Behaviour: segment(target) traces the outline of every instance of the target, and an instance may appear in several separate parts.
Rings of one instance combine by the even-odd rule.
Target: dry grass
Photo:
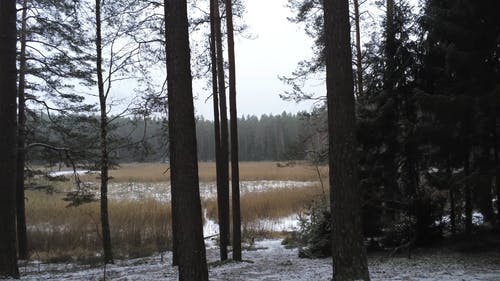
[[[29,244],[30,250],[35,258],[47,261],[68,260],[86,260],[98,257],[102,250],[99,205],[98,203],[85,204],[77,208],[66,208],[67,202],[62,201],[59,195],[49,195],[42,192],[27,192],[27,202],[26,207]],[[151,200],[148,201],[132,202],[125,201],[110,202],[109,206],[111,233],[115,257],[128,257],[143,256],[158,251],[163,251],[170,247],[171,243],[169,235],[171,227],[170,222],[170,209],[169,204]]]
[[[78,260],[86,262],[99,262],[102,251],[99,204],[95,203],[83,205],[77,208],[66,208],[67,203],[62,200],[63,195],[59,193],[51,195],[41,191],[27,191],[27,218],[29,245],[33,258],[45,261],[59,261]],[[117,201],[109,200],[110,221],[113,249],[115,257],[134,257],[147,255],[170,248],[171,238],[170,204],[153,200],[135,201]],[[259,220],[274,220],[296,214],[313,201],[320,200],[324,192],[319,184],[313,187],[278,189],[245,194],[241,199],[242,225],[244,235],[254,237],[262,235],[271,236],[276,234],[258,226]],[[279,167],[276,162],[242,162],[240,166],[240,177],[241,181],[269,180],[314,181],[318,179],[316,167],[301,163],[287,167]],[[169,181],[168,165],[159,163],[125,164],[110,173],[113,182],[139,182],[143,183],[164,182]],[[200,182],[215,182],[215,163],[199,163]],[[216,199],[204,200],[203,205],[207,210],[207,216],[217,222],[217,212]],[[74,189],[70,182],[51,182],[59,192]],[[96,175],[86,175],[81,178],[86,181],[97,181]],[[327,174],[327,167],[319,167],[324,178]],[[38,179],[38,184],[50,184],[45,180]]]
[[[292,166],[282,167],[276,162],[240,162],[240,180],[244,181],[261,180],[286,180],[301,181],[318,180],[317,172],[315,167],[305,163],[299,162]],[[168,164],[156,163],[130,163],[121,165],[117,169],[109,171],[113,182],[164,182],[169,180]],[[211,182],[215,181],[215,162],[201,162],[199,165],[199,176],[201,182]],[[88,181],[97,181],[96,175],[86,175],[81,178]],[[320,167],[321,174],[325,175],[327,172],[327,166]]]
[[[260,220],[274,220],[296,214],[302,211],[307,206],[317,200],[323,200],[324,196],[323,191],[320,185],[310,187],[291,189],[279,189],[268,191],[250,193],[241,197],[241,206],[242,224],[247,224],[254,223]],[[203,205],[207,210],[207,216],[212,220],[217,221],[217,201],[214,199],[205,201]]]

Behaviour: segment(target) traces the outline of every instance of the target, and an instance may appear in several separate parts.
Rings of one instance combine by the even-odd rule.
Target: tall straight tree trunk
[[[27,0],[23,0],[23,6],[21,22],[20,44],[19,67],[18,98],[18,140],[17,144],[18,148],[17,152],[16,189],[16,207],[18,250],[20,259],[28,259],[27,233],[25,209],[25,192],[24,179],[26,144],[26,124],[25,101],[25,88],[26,82],[25,78],[26,72],[26,61],[27,19]]]
[[[104,255],[103,257],[106,264],[113,263],[113,259],[111,243],[111,239],[109,221],[107,196],[109,176],[108,175],[109,156],[108,147],[108,131],[107,104],[106,105],[107,95],[104,90],[104,84],[102,64],[102,46],[101,23],[101,0],[95,0],[96,26],[96,48],[97,56],[96,65],[97,71],[99,100],[100,104],[100,139],[101,159],[100,163],[101,167],[101,186],[100,207],[101,217],[102,239]]]
[[[218,7],[217,0],[210,0],[210,43],[211,61],[212,83],[212,90],[214,114],[214,132],[215,142],[214,140],[215,148],[216,174],[216,182],[218,197],[218,204],[221,205],[221,198],[220,193],[223,188],[223,181],[221,173],[221,135],[219,106],[218,89],[217,53],[216,42],[216,13],[215,11]],[[227,259],[227,247],[220,246],[220,253],[221,259]],[[219,224],[219,232],[221,230],[221,224]],[[219,215],[219,220],[221,220]]]
[[[10,277],[19,278],[19,272],[17,262],[16,231],[16,150],[17,135],[16,116],[17,104],[16,99],[17,95],[16,82],[17,77],[16,62],[16,0],[2,0],[0,3],[0,121],[0,222],[0,278],[5,277]]]
[[[187,5],[186,0],[165,0],[165,12],[167,73],[168,95],[171,180],[172,199],[177,203],[171,207],[176,209],[177,218],[173,221],[176,225],[177,239],[173,242],[178,243],[177,248],[179,275],[179,280],[194,281],[203,281],[208,280],[208,273],[203,235],[203,227],[199,189],[196,132],[192,87],[192,79],[190,67],[190,54],[188,28]]]
[[[355,131],[355,106],[353,86],[352,59],[350,44],[349,6],[348,0],[324,0],[324,11],[326,42],[326,60],[329,148],[329,168],[331,208],[333,232],[332,237],[333,280],[338,281],[361,280],[369,280],[369,275],[365,250],[363,240],[361,222],[361,203],[360,188],[358,183],[356,150],[357,146]]]
[[[241,236],[241,222],[240,201],[239,178],[239,156],[237,116],[236,89],[236,83],[234,39],[233,14],[232,7],[232,0],[226,0],[226,17],[227,29],[228,51],[229,73],[229,88],[231,139],[231,175],[232,197],[232,206],[233,238],[233,260],[238,261],[242,261]]]
[[[227,260],[227,247],[229,243],[230,236],[229,229],[229,159],[228,151],[229,151],[227,108],[225,89],[224,60],[223,53],[221,27],[221,18],[220,16],[218,0],[214,0],[214,6],[215,30],[218,78],[218,86],[220,109],[220,125],[221,129],[220,144],[221,149],[220,154],[220,160],[217,164],[220,168],[220,177],[221,181],[219,189],[217,190],[218,198],[218,215],[220,235],[221,260]]]
[[[220,162],[220,154],[221,150],[220,143],[220,117],[219,110],[218,87],[218,80],[216,47],[215,28],[215,18],[213,10],[215,8],[214,4],[214,0],[210,0],[210,13],[211,17],[210,24],[211,31],[210,36],[210,45],[211,61],[212,83],[212,95],[213,99],[214,119],[215,152],[216,168],[216,180],[218,191],[220,188],[221,179],[220,176],[220,165],[217,164]]]
[[[354,10],[355,35],[356,58],[356,76],[357,92],[358,96],[363,96],[363,71],[362,54],[361,45],[360,22],[360,17],[359,6],[360,8],[359,0],[353,0]]]
[[[221,173],[221,135],[219,106],[218,89],[217,50],[216,43],[217,39],[216,30],[216,14],[215,10],[218,9],[218,5],[217,0],[210,0],[210,43],[211,61],[212,83],[212,90],[214,114],[214,135],[215,139],[214,143],[215,147],[216,175],[216,182],[218,205],[219,207],[221,203],[221,191],[223,187],[223,181]],[[221,261],[227,259],[227,246],[223,247],[221,243],[220,250]],[[219,233],[222,233],[221,228],[222,226],[219,222]],[[218,219],[221,220],[220,213],[218,211]]]

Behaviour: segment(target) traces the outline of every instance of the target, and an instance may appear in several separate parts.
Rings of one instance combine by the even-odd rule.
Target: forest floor
[[[457,252],[433,250],[432,252],[415,252],[411,260],[404,257],[387,257],[387,254],[377,254],[369,256],[369,265],[372,280],[399,280],[403,281],[426,280],[438,280],[442,281],[461,280],[473,281],[477,280],[488,281],[500,280],[500,252],[486,252],[465,255]],[[287,280],[331,280],[331,259],[298,259],[297,249],[288,249],[281,245],[281,240],[263,240],[256,241],[254,246],[244,251],[243,256],[244,262],[238,263],[232,262],[222,263],[218,262],[218,248],[211,246],[207,247],[207,257],[209,264],[209,272],[210,280],[254,280],[258,281]],[[44,264],[33,261],[20,264],[21,280],[102,280],[106,271],[106,280],[177,280],[177,269],[171,266],[171,253],[167,252],[163,254],[163,261],[160,254],[144,258],[124,260],[117,260],[114,265],[108,265],[105,271],[103,267],[91,267],[72,263],[56,264]]]

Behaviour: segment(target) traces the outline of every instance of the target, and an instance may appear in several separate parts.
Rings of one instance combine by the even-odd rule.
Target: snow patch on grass
[[[370,256],[369,261],[371,279],[375,281],[395,280],[426,281],[450,281],[454,280],[487,281],[500,280],[500,253],[487,253],[468,255],[448,252],[422,255],[416,254],[412,259],[402,258],[388,258],[384,256]],[[256,241],[255,247],[257,250],[243,252],[244,262],[240,263],[233,262],[215,265],[209,267],[210,280],[221,281],[253,280],[257,281],[286,280],[294,281],[309,280],[325,281],[331,279],[332,266],[330,258],[314,260],[298,258],[297,249],[285,249],[279,240]],[[159,254],[151,257],[116,261],[116,264],[107,266],[106,273],[108,280],[177,280],[177,269],[171,266],[171,253],[167,252],[162,262]],[[103,278],[104,267],[91,267],[74,264],[43,264],[39,262],[33,261],[21,265],[22,280],[99,280]],[[207,253],[208,262],[217,262],[219,253],[218,248],[208,248]]]

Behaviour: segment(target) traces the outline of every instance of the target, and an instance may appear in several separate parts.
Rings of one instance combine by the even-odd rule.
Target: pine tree
[[[203,227],[199,189],[197,150],[192,85],[192,79],[190,67],[190,54],[188,28],[187,5],[186,1],[181,0],[165,1],[166,46],[167,64],[169,123],[171,189],[172,197],[172,208],[175,212],[173,223],[177,233],[173,242],[177,244],[177,249],[179,272],[179,280],[199,281],[208,280],[208,274],[203,236]]]
[[[355,127],[355,108],[352,69],[352,55],[350,44],[349,6],[348,1],[338,0],[324,1],[324,7],[326,54],[327,90],[329,144],[330,198],[333,232],[332,236],[333,280],[370,280],[369,275],[361,225],[361,202],[358,182]]]
[[[235,61],[234,38],[233,13],[233,6],[231,0],[226,0],[226,16],[228,48],[229,72],[229,88],[231,139],[231,178],[232,194],[233,238],[233,260],[240,261],[242,260],[241,253],[241,220],[239,182],[239,157],[238,134],[238,121],[237,114],[236,91],[236,78]]]
[[[211,11],[215,14],[210,18],[215,21],[214,25],[217,72],[219,106],[220,124],[220,145],[219,162],[216,163],[218,172],[220,173],[220,180],[217,184],[218,221],[220,232],[220,248],[221,260],[225,260],[228,258],[227,253],[227,248],[230,240],[229,205],[229,142],[226,95],[225,78],[224,62],[222,38],[221,26],[222,20],[219,9],[219,0],[213,0]]]
[[[28,250],[25,211],[24,203],[25,199],[24,190],[26,159],[29,159],[31,144],[41,140],[34,140],[29,136],[32,129],[27,124],[27,115],[33,116],[30,105],[35,104],[43,106],[47,112],[56,112],[60,115],[75,112],[88,111],[90,107],[82,104],[83,97],[74,91],[72,82],[91,83],[90,58],[84,51],[88,46],[82,33],[70,31],[80,28],[81,20],[75,12],[79,7],[80,1],[35,1],[23,0],[20,20],[19,41],[20,48],[18,57],[19,67],[18,98],[18,148],[16,200],[17,206],[17,225],[19,257],[25,260],[29,255]],[[45,143],[47,148],[51,147],[51,143]]]
[[[0,119],[2,120],[0,130],[2,132],[0,136],[0,177],[1,181],[0,186],[0,238],[2,242],[0,245],[0,277],[10,277],[19,278],[19,272],[17,262],[16,231],[16,175],[16,113],[16,99],[17,95],[16,86],[16,1],[12,0],[0,1],[0,62],[0,87],[1,91],[0,96]]]

